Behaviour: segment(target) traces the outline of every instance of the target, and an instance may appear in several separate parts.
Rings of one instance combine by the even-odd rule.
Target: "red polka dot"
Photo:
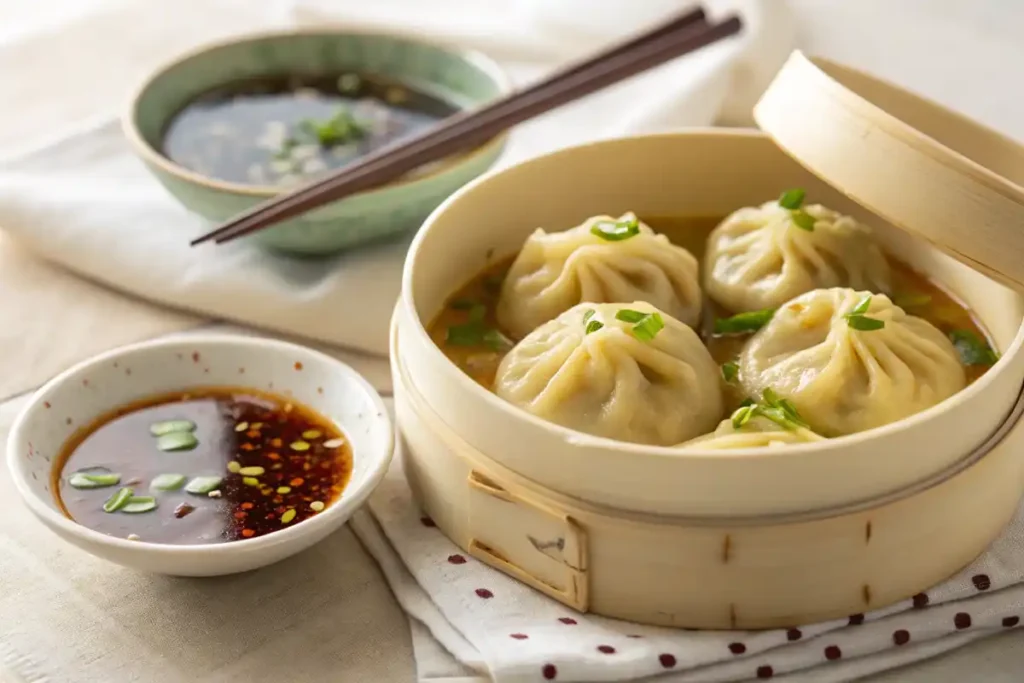
[[[746,652],[746,648],[745,644],[738,642],[734,642],[729,644],[728,648],[732,654],[738,655],[742,654]]]
[[[436,525],[432,519],[426,516],[422,516],[420,519],[421,524],[426,527],[435,527]]]
[[[671,654],[665,653],[659,655],[659,661],[662,667],[668,669],[674,668],[677,664],[677,660],[675,656]]]
[[[1014,627],[1018,625],[1020,621],[1019,617],[1015,616],[1010,616],[1002,619],[1002,626],[1009,628]]]
[[[838,646],[834,645],[830,645],[824,649],[824,653],[825,657],[829,660],[837,660],[841,658],[842,654],[841,650]]]
[[[557,668],[552,664],[545,664],[542,668],[542,674],[545,680],[554,680],[557,676]]]
[[[982,591],[988,590],[991,586],[991,581],[989,576],[985,574],[977,574],[972,577],[972,582],[977,590]]]
[[[954,617],[954,624],[957,629],[960,630],[968,628],[972,625],[972,620],[969,614],[964,612],[959,612]]]
[[[910,641],[910,635],[908,631],[904,629],[900,629],[893,632],[892,638],[895,645],[900,646],[904,645]]]
[[[448,556],[447,561],[452,564],[457,565],[465,564],[467,561],[465,557],[460,554],[455,554]]]
[[[768,679],[773,677],[774,673],[773,668],[769,665],[762,665],[757,668],[756,672],[757,678],[762,679]]]
[[[578,623],[575,619],[567,617],[562,617],[558,619],[561,623],[568,625],[575,625]]]
[[[786,631],[787,640],[791,642],[799,640],[802,638],[802,633],[799,629],[795,628],[791,628]]]
[[[524,640],[528,639],[528,635],[527,634],[519,633],[511,633],[510,637],[517,640]]]
[[[855,614],[849,616],[848,621],[849,625],[860,625],[864,623],[864,614]]]
[[[475,590],[477,596],[483,599],[488,599],[493,598],[493,593],[489,590],[485,588],[479,588]]]
[[[605,654],[614,654],[616,651],[614,647],[607,645],[600,645],[596,647],[598,651]]]
[[[926,607],[929,603],[929,598],[927,594],[923,593],[919,593],[914,595],[912,599],[914,608],[922,608]]]

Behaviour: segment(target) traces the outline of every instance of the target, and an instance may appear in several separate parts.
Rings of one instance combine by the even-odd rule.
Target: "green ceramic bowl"
[[[406,37],[337,30],[302,30],[245,37],[222,43],[180,57],[151,76],[136,94],[124,119],[124,130],[134,149],[163,185],[186,207],[212,221],[221,222],[282,192],[280,188],[225,182],[200,175],[173,162],[161,152],[163,135],[172,118],[191,100],[211,90],[242,79],[272,75],[359,72],[377,74],[444,99],[460,107],[471,107],[499,97],[510,89],[507,78],[493,61],[478,53],[445,47]],[[348,197],[248,237],[273,249],[302,254],[330,253],[413,229],[448,195],[492,166],[504,147],[505,136],[500,136],[477,148],[378,188]]]

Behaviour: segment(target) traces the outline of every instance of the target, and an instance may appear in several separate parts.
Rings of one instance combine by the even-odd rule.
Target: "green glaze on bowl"
[[[319,30],[265,34],[222,43],[185,55],[158,71],[143,84],[124,118],[124,130],[134,149],[162,184],[185,206],[215,223],[223,221],[282,192],[280,188],[225,182],[206,177],[175,164],[161,153],[163,134],[172,118],[190,101],[207,92],[234,81],[267,75],[360,72],[382,75],[466,108],[490,101],[509,91],[508,81],[495,62],[481,55],[395,35]],[[443,161],[374,190],[353,195],[254,234],[251,239],[270,248],[300,254],[327,254],[417,228],[426,216],[451,193],[492,166],[504,148],[505,136],[499,136],[478,148]]]

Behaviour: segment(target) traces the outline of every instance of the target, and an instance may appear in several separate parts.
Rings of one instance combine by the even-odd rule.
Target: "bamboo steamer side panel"
[[[647,624],[710,629],[754,629],[800,625],[877,609],[929,588],[968,564],[996,537],[1017,508],[1024,476],[1024,427],[1017,426],[1003,443],[976,464],[933,488],[873,509],[806,521],[774,522],[687,519],[638,514],[588,504],[541,487],[513,473],[470,447],[442,423],[411,384],[398,353],[392,355],[400,453],[415,496],[440,529],[467,552],[574,609]],[[482,507],[477,496],[494,499]]]

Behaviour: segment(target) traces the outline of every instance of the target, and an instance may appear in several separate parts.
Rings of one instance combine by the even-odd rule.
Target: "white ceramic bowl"
[[[117,349],[72,367],[43,386],[19,415],[10,431],[7,453],[8,465],[18,492],[33,513],[58,536],[96,556],[143,571],[182,576],[214,576],[250,570],[276,562],[308,548],[342,526],[383,478],[393,454],[393,430],[385,407],[373,387],[350,367],[325,355],[300,346],[272,340],[234,336],[198,335],[148,342]],[[260,537],[213,545],[175,545],[126,540],[95,531],[72,521],[60,512],[49,486],[54,458],[74,431],[106,412],[147,396],[201,386],[246,386],[290,396],[332,420],[349,438],[353,451],[353,475],[339,500],[317,515],[298,524]]]
[[[554,491],[621,510],[680,516],[749,517],[806,513],[863,504],[920,483],[956,464],[994,432],[1010,411],[1024,380],[1023,321],[1024,298],[872,215],[796,163],[760,132],[713,129],[605,141],[558,151],[473,181],[434,211],[413,242],[406,264],[398,316],[400,356],[415,388],[449,428],[473,448],[508,469]],[[462,373],[429,338],[426,328],[452,293],[494,259],[514,254],[534,228],[565,229],[592,215],[634,211],[643,216],[724,215],[740,207],[758,204],[790,187],[805,187],[811,198],[873,225],[886,249],[937,280],[970,305],[992,335],[1003,358],[978,381],[941,404],[898,423],[828,441],[773,450],[700,451],[644,446],[597,438],[545,422],[498,398]]]

